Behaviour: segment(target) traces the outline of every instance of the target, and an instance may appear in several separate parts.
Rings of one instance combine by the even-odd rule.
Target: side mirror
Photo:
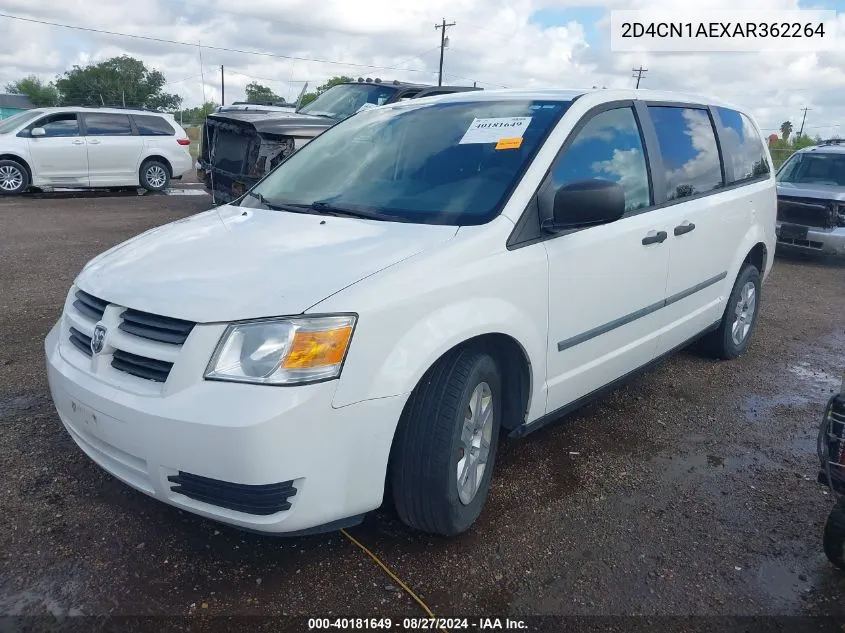
[[[46,136],[46,131],[41,127],[36,127],[32,129],[30,133],[32,137],[41,137]]]
[[[613,222],[621,218],[625,211],[625,192],[619,184],[606,180],[592,179],[574,182],[558,188],[554,195],[553,210],[553,218],[544,222],[543,229],[555,231],[598,225]]]

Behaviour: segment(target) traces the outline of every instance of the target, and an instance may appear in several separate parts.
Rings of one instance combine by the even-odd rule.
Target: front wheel
[[[149,191],[158,192],[165,190],[168,186],[171,178],[169,167],[160,161],[154,160],[150,160],[143,164],[140,171],[140,182],[142,186]]]
[[[400,519],[411,527],[434,534],[450,536],[466,531],[480,515],[488,494],[496,453],[501,415],[501,380],[498,367],[491,356],[481,351],[466,348],[449,353],[427,372],[411,396],[399,426],[393,449],[391,468],[391,485],[395,506]]]
[[[16,161],[10,160],[0,160],[0,195],[14,195],[23,193],[29,186],[29,176],[25,167]]]

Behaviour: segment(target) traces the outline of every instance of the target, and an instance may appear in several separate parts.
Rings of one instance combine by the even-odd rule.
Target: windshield
[[[313,101],[299,109],[298,113],[320,116],[327,116],[335,119],[342,120],[356,113],[364,104],[368,104],[377,106],[386,104],[397,92],[396,88],[380,84],[341,84],[333,87],[323,93]]]
[[[0,134],[6,134],[16,129],[21,125],[43,114],[43,111],[37,110],[29,110],[14,115],[6,119],[0,120]]]
[[[845,186],[845,153],[828,153],[805,152],[794,154],[783,166],[777,175],[777,182],[800,184],[813,184],[839,186]]]
[[[316,203],[319,210],[330,207],[384,214],[383,219],[396,219],[417,223],[459,225],[483,224],[494,217],[550,131],[568,106],[570,102],[522,100],[518,101],[421,104],[417,101],[364,111],[329,129],[293,155],[257,185],[239,204],[252,207],[294,205],[309,208]]]

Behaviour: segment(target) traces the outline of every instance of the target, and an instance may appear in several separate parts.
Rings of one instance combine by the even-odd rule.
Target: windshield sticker
[[[516,137],[514,138],[504,138],[500,139],[495,147],[495,150],[517,149],[521,147],[522,141],[522,137]]]
[[[531,121],[533,117],[502,117],[500,118],[475,118],[459,142],[461,144],[496,143],[503,139],[521,138]]]

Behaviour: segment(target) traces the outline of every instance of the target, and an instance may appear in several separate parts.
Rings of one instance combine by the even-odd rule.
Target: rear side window
[[[171,125],[162,117],[151,115],[134,115],[135,124],[141,136],[173,136],[175,132]]]
[[[38,120],[27,128],[30,133],[33,128],[39,127],[44,129],[46,137],[64,137],[79,136],[79,127],[76,113],[64,113],[46,116]]]
[[[715,108],[724,130],[721,140],[725,161],[731,165],[733,176],[730,182],[739,182],[770,175],[770,166],[767,160],[762,139],[749,118],[743,114],[727,108]]]
[[[622,107],[601,112],[592,117],[578,133],[552,169],[552,177],[556,188],[576,181],[596,179],[609,180],[620,185],[624,191],[626,212],[650,206],[649,181],[641,134],[631,107]]]
[[[715,134],[708,111],[704,109],[666,106],[649,106],[648,111],[654,124],[663,161],[664,176],[666,184],[663,202],[707,193],[722,186],[723,182],[720,159]]]
[[[86,113],[84,116],[86,128],[86,134],[89,136],[121,136],[132,135],[132,129],[129,116],[124,114],[94,113]]]

